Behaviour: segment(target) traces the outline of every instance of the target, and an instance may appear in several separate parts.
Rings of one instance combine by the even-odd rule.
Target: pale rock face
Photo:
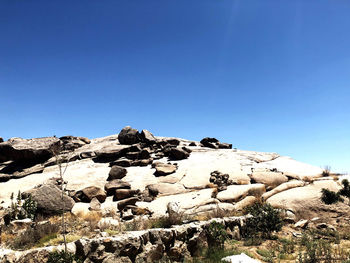
[[[194,150],[190,156],[187,160],[183,160],[179,165],[178,169],[175,174],[180,174],[185,177],[180,181],[187,188],[201,189],[206,187],[209,183],[210,173],[216,170],[224,174],[229,174],[231,180],[241,182],[242,184],[251,182],[247,174],[244,174],[241,170],[241,166],[239,161],[234,150],[229,150],[225,149],[221,150],[215,150],[209,149],[205,150]]]
[[[226,188],[228,189],[218,193],[216,197],[219,200],[223,202],[236,202],[245,197],[249,195],[262,195],[265,191],[265,185],[263,184],[251,184],[249,185],[231,185]]]
[[[316,211],[321,208],[325,206],[321,200],[322,193],[321,191],[323,187],[332,191],[337,191],[341,188],[337,182],[330,180],[326,181],[316,181],[306,186],[293,188],[276,194],[267,199],[266,201],[275,207],[291,210],[295,213],[305,213],[305,217],[308,213],[312,214],[312,211]]]
[[[246,197],[240,201],[236,203],[233,207],[233,210],[240,211],[244,209],[244,208],[254,204],[257,200],[257,198],[253,196],[248,196]]]
[[[160,183],[156,183],[158,184],[153,184],[146,187],[152,191],[154,191],[158,192],[158,196],[168,195],[172,195],[186,192],[187,191],[183,185],[182,184]]]
[[[272,196],[280,192],[285,191],[289,189],[297,187],[301,187],[305,185],[306,184],[304,181],[298,180],[294,180],[287,182],[280,185],[270,191],[267,192],[262,195],[263,200],[266,200]]]
[[[181,209],[189,209],[201,206],[207,204],[211,202],[216,202],[211,198],[213,189],[204,189],[202,190],[189,192],[189,193],[180,194],[167,196],[162,196],[158,198],[151,202],[138,202],[137,205],[142,208],[146,208],[153,212],[154,212],[154,216],[160,216],[165,215],[167,210],[167,206],[169,202],[176,201]]]
[[[285,176],[297,179],[303,180],[309,178],[314,178],[321,177],[323,169],[307,164],[291,159],[293,158],[287,157],[279,157],[271,161],[260,163],[255,164],[254,167],[255,168],[263,167],[268,168],[274,169],[275,168],[280,172],[282,172]]]
[[[288,178],[281,173],[279,172],[253,172],[251,178],[254,182],[263,184],[268,188],[273,188],[279,185],[288,181]]]

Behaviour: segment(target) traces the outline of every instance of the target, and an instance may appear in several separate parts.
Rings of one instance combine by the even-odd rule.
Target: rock
[[[235,204],[234,206],[234,210],[239,211],[243,210],[245,208],[254,204],[257,200],[257,198],[253,196],[248,196],[246,197],[240,201]]]
[[[218,148],[216,144],[216,143],[220,142],[215,138],[205,137],[207,138],[204,138],[199,142],[205,147],[216,149]]]
[[[177,147],[178,148],[169,148],[166,152],[165,154],[170,158],[168,159],[175,160],[180,160],[188,158],[190,154],[186,151],[182,149]]]
[[[179,140],[176,138],[167,138],[163,140],[167,143],[165,144],[167,144],[175,146],[178,146],[180,144],[180,140]]]
[[[124,144],[129,145],[139,143],[141,140],[138,130],[134,129],[129,126],[125,126],[120,132],[118,136],[118,141],[119,139],[120,144]]]
[[[316,228],[321,229],[329,229],[333,231],[336,231],[336,228],[332,225],[325,223],[318,223],[316,226]]]
[[[264,167],[264,168],[275,169],[284,174],[285,176],[299,180],[309,180],[313,178],[317,178],[322,176],[322,172],[323,170],[319,167],[317,167],[294,160],[290,157],[280,156],[273,159],[269,161],[264,161],[255,165],[254,164],[255,168]]]
[[[288,178],[281,173],[277,172],[253,172],[251,177],[252,181],[253,182],[266,184],[264,185],[268,188],[274,188],[279,185],[288,181]]]
[[[158,162],[154,165],[156,170],[155,175],[158,176],[165,176],[171,174],[175,172],[177,168],[177,166],[172,164],[167,164]]]
[[[4,142],[3,138],[1,136],[0,139],[0,143]]]
[[[121,256],[123,257],[117,256],[119,255],[115,255],[111,254],[113,255],[108,255],[107,257],[103,259],[102,263],[132,263],[132,262],[129,257]]]
[[[95,197],[91,200],[89,210],[93,211],[97,211],[101,210],[101,204],[97,198]]]
[[[264,184],[252,184],[248,185],[232,185],[227,187],[227,190],[218,193],[216,198],[221,201],[226,202],[236,202],[242,199],[248,195],[251,195],[260,196],[265,192],[265,188]]]
[[[301,220],[296,223],[294,225],[295,228],[304,228],[302,229],[306,228],[309,222],[308,220]]]
[[[146,190],[147,188],[152,196],[163,195],[173,195],[186,192],[186,191],[185,187],[181,184],[163,183],[159,183],[155,184],[147,185]]]
[[[14,162],[4,168],[0,170],[0,182],[5,182],[11,179],[17,179],[25,177],[29,175],[37,173],[41,173],[44,171],[44,167],[42,164],[38,164],[27,168],[22,167],[21,165]]]
[[[61,195],[61,190],[54,185],[50,184],[51,185],[43,185],[39,187],[26,192],[31,194],[33,200],[37,202],[37,208],[39,213],[44,214],[60,214],[64,206],[64,211],[71,211],[74,205],[74,200],[70,197],[64,194],[62,202]]]
[[[239,255],[228,256],[221,259],[221,261],[231,263],[259,263],[261,262],[250,257],[243,253],[242,253]]]
[[[122,212],[122,220],[128,221],[126,220],[131,220],[134,216],[131,209],[124,209]]]
[[[263,200],[266,200],[272,196],[280,192],[287,191],[285,190],[291,189],[296,187],[300,187],[305,185],[305,182],[298,180],[293,180],[282,184],[271,190],[263,194],[262,197]]]
[[[137,256],[135,262],[136,263],[140,263],[149,262],[147,263],[157,262],[162,259],[165,248],[164,248],[163,244],[157,243],[159,244],[154,244],[148,243],[144,246],[143,251],[143,252],[138,255]]]
[[[140,149],[137,145],[124,145],[114,144],[112,143],[99,149],[95,151],[96,155],[96,156],[93,160],[96,162],[111,162],[125,156],[128,152],[137,151]]]
[[[291,211],[297,214],[302,214],[304,218],[311,218],[318,215],[333,206],[328,206],[322,203],[321,199],[322,193],[321,191],[323,187],[332,191],[338,191],[341,187],[334,181],[316,181],[311,184],[301,187],[292,188],[282,192],[276,194],[267,199],[266,202],[277,208],[286,209]],[[336,205],[339,207],[344,204],[340,203]]]
[[[5,142],[0,143],[0,163],[10,160],[18,161],[23,163],[27,163],[36,164],[41,163],[47,160],[52,157],[54,152],[58,151],[60,144],[60,140],[55,137],[45,137],[41,138],[28,139],[16,138],[12,138]]]
[[[83,189],[81,191],[83,195],[81,199],[81,201],[86,202],[91,202],[93,198],[97,198],[100,203],[103,203],[105,200],[107,196],[104,190],[98,187],[94,186],[90,186]]]
[[[123,189],[116,189],[115,192],[113,201],[114,199],[114,201],[118,200],[122,200],[136,195],[139,194],[140,191],[139,190]]]
[[[221,149],[232,149],[232,144],[226,143],[217,143],[218,148]]]
[[[130,167],[132,165],[132,161],[128,159],[124,158],[122,158],[120,159],[110,163],[110,167],[111,165],[112,167],[116,165],[117,166],[126,167]]]
[[[69,135],[70,136],[65,136],[58,138],[61,140],[62,144],[62,148],[63,150],[72,151],[83,146],[87,144],[90,144],[91,142],[88,138],[71,136]]]
[[[117,179],[121,179],[125,177],[127,173],[127,170],[124,168],[120,166],[116,166],[116,165],[112,167],[109,173],[109,175],[107,179],[107,181],[109,181]]]
[[[130,189],[131,187],[131,185],[127,182],[121,181],[123,180],[116,179],[115,180],[109,181],[109,182],[105,184],[105,191],[106,191],[108,196],[113,195],[114,195],[116,190],[119,189]]]
[[[168,256],[171,261],[180,262],[185,262],[183,261],[187,258],[190,258],[191,256],[189,252],[185,243],[180,241],[175,241],[175,243],[173,247],[171,247],[167,253]]]
[[[146,149],[144,149],[140,151],[138,155],[138,159],[142,159],[141,160],[145,159],[149,159],[150,157],[150,151]]]
[[[121,211],[128,205],[135,205],[138,200],[139,202],[139,198],[135,197],[129,197],[131,198],[124,199],[118,202],[118,206],[117,204],[119,210]]]
[[[148,144],[154,144],[158,141],[157,140],[153,135],[152,133],[147,130],[142,130],[140,136],[142,141],[147,143]]]
[[[196,146],[198,145],[194,142],[192,142],[188,145],[192,147]]]

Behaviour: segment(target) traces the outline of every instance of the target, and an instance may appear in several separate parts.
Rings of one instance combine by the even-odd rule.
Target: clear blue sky
[[[339,171],[350,171],[350,2],[346,0],[313,1],[249,0],[236,1],[218,0],[98,1],[94,0],[74,1],[30,1],[0,0],[0,135],[6,139],[17,136],[26,138],[69,134],[93,138],[117,133],[125,125],[148,129],[156,135],[180,137],[197,140],[207,136],[214,136],[241,149],[277,152],[318,166],[329,165]]]

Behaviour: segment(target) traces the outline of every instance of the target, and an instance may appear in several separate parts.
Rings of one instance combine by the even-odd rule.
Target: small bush
[[[246,209],[245,212],[251,215],[251,218],[247,218],[246,223],[242,228],[242,236],[245,238],[258,238],[260,237],[264,239],[268,238],[271,239],[273,231],[280,231],[282,227],[283,222],[280,211],[272,207],[271,205],[257,202],[251,206]]]
[[[67,252],[63,251],[55,251],[50,253],[48,258],[47,263],[70,263],[77,262],[75,263],[80,263],[83,261],[78,258],[72,253]]]
[[[322,194],[321,199],[325,204],[332,204],[336,203],[340,201],[342,202],[345,200],[341,197],[343,196],[349,199],[349,205],[350,203],[350,185],[348,180],[344,179],[342,182],[343,188],[341,189],[337,192],[331,191],[327,189],[323,188],[322,190]]]
[[[10,220],[10,221],[15,220],[29,218],[33,220],[35,219],[37,208],[37,204],[33,199],[32,201],[32,196],[29,194],[27,198],[22,199],[22,195],[20,191],[19,191],[15,202],[14,199],[14,195],[12,192],[11,197],[11,206],[9,214]]]
[[[27,249],[32,247],[39,243],[40,240],[45,237],[53,234],[57,234],[59,230],[59,226],[55,224],[47,223],[45,224],[37,224],[32,227],[27,228],[24,232],[14,239],[11,245],[12,248],[17,249]]]
[[[219,248],[223,248],[225,240],[229,239],[228,238],[228,235],[225,229],[224,225],[221,224],[215,221],[212,221],[209,226],[205,229],[205,233],[208,241],[208,245],[214,247]]]

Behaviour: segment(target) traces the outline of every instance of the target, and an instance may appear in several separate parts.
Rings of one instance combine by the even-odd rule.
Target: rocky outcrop
[[[142,130],[140,136],[142,141],[148,144],[154,144],[158,141],[157,140],[152,133],[147,130]]]
[[[251,180],[256,183],[261,183],[265,185],[268,190],[276,187],[281,184],[285,183],[289,180],[288,179],[283,173],[278,172],[264,171],[256,171],[258,172],[253,172],[251,176]]]
[[[94,186],[90,186],[85,188],[80,191],[77,192],[75,196],[76,200],[78,200],[84,202],[90,202],[93,200],[91,199],[97,198],[100,203],[103,203],[105,200],[107,196],[104,190],[98,187]]]
[[[157,163],[153,163],[152,166],[153,167],[156,169],[155,175],[158,176],[165,176],[171,174],[175,172],[177,168],[177,166],[172,164],[167,164],[159,162],[155,162]]]
[[[87,144],[89,144],[92,142],[87,138],[83,137],[79,137],[68,135],[69,136],[65,136],[58,138],[61,140],[62,144],[62,150],[68,151],[72,151],[83,146]]]
[[[178,147],[175,148],[171,147],[172,148],[168,148],[165,152],[165,155],[169,157],[170,160],[182,160],[188,158],[190,154],[190,152],[182,148]]]
[[[138,143],[141,141],[141,137],[138,131],[139,130],[134,129],[129,126],[125,126],[120,132],[118,136],[118,139],[121,145],[122,144],[130,145]]]
[[[4,142],[3,138],[1,136],[0,139],[0,143]]]
[[[236,202],[249,195],[260,196],[265,192],[265,185],[261,184],[250,184],[248,185],[232,185],[227,187],[227,190],[218,193],[216,197],[218,199],[221,201],[228,202]]]
[[[247,217],[227,217],[220,219],[213,219],[209,221],[196,222],[172,227],[167,229],[152,229],[141,231],[130,232],[116,236],[96,238],[92,239],[82,238],[72,243],[68,244],[68,250],[86,262],[98,262],[107,263],[124,262],[122,263],[133,262],[143,263],[146,262],[155,262],[162,259],[163,257],[167,257],[176,262],[183,262],[184,259],[199,254],[200,250],[208,246],[206,231],[205,231],[213,220],[223,225],[225,229],[232,231],[242,228],[245,223]],[[46,262],[49,252],[53,250],[62,250],[63,246],[51,247],[33,249],[22,252],[16,252],[9,250],[3,253],[3,260],[7,263],[29,262],[33,263]]]
[[[110,181],[109,182],[105,184],[105,191],[106,191],[108,196],[113,195],[114,195],[116,190],[119,189],[130,189],[131,187],[130,183],[117,179]]]
[[[64,194],[62,199],[62,193],[60,189],[56,186],[52,184],[46,184],[48,185],[43,185],[26,192],[26,194],[31,194],[33,200],[37,202],[37,208],[39,213],[44,214],[60,214],[64,208],[64,211],[70,211],[74,205],[74,200],[70,197]]]
[[[200,142],[203,147],[206,147],[216,149],[232,149],[232,144],[225,143],[221,143],[220,141],[215,138],[205,137],[207,138],[203,138]]]
[[[42,138],[27,139],[17,138],[12,138],[5,142],[0,143],[0,162],[3,162],[11,160],[18,161],[18,162],[36,164],[41,163],[53,156],[53,152],[57,151],[57,150],[60,145],[60,140],[55,137],[46,137]]]
[[[127,173],[127,170],[125,168],[115,165],[116,166],[112,166],[111,171],[110,169],[109,175],[107,179],[107,181],[110,181],[116,179],[121,179],[125,177]]]

